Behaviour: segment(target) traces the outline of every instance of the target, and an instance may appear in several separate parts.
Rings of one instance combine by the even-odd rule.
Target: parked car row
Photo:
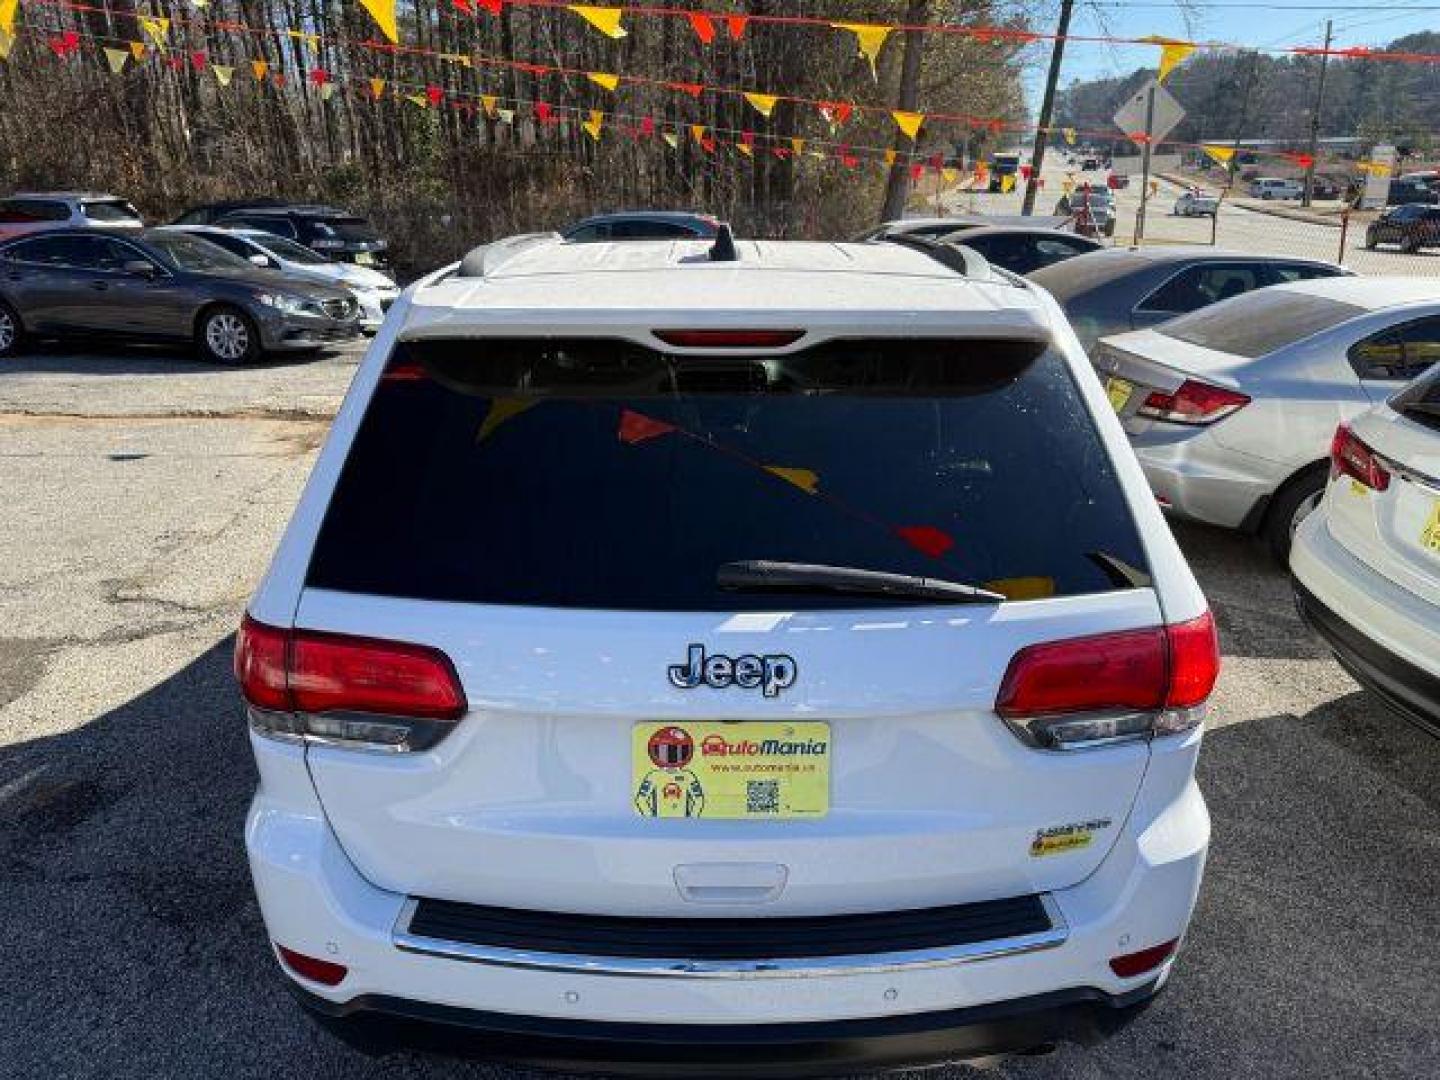
[[[201,206],[186,212],[175,225],[148,229],[131,203],[110,194],[61,192],[17,194],[0,201],[0,358],[18,351],[29,338],[99,336],[138,341],[192,341],[203,358],[222,363],[247,363],[268,352],[308,351],[378,331],[400,289],[384,271],[387,244],[363,218],[332,207],[290,204],[274,200]]]

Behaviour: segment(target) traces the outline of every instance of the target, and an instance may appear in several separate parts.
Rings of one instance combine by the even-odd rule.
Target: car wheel
[[[10,357],[16,355],[22,345],[23,331],[18,314],[6,303],[0,301],[0,358]]]
[[[260,342],[258,330],[253,321],[239,309],[228,305],[220,305],[208,309],[201,318],[197,333],[197,345],[203,357],[215,363],[237,365],[253,362],[260,355]]]
[[[1293,538],[1300,525],[1318,506],[1323,496],[1328,476],[1328,465],[1320,463],[1302,472],[1290,480],[1276,493],[1267,512],[1262,533],[1271,554],[1282,567],[1288,566],[1289,553]]]
[[[1407,254],[1415,254],[1419,252],[1421,246],[1418,237],[1412,236],[1401,239],[1400,246],[1401,251]]]

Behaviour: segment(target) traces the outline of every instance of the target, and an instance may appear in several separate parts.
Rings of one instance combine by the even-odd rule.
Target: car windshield
[[[1156,328],[1163,335],[1214,350],[1249,358],[1261,356],[1363,314],[1365,308],[1305,293],[1273,288],[1256,290],[1179,317]]]
[[[843,568],[971,584],[1017,599],[1102,592],[1148,584],[1146,558],[1114,468],[1063,358],[1045,345],[1027,342],[894,339],[837,341],[785,355],[678,356],[616,339],[478,339],[402,343],[367,410],[334,494],[310,564],[309,586],[353,592],[464,602],[636,610],[784,610],[926,603],[914,597],[799,587],[738,590],[722,587],[721,567],[757,561]]]
[[[294,263],[306,265],[326,265],[328,260],[305,247],[287,239],[267,234],[263,236],[247,236],[248,239],[264,248],[279,258]]]
[[[199,237],[179,235],[149,235],[146,241],[175,267],[181,270],[202,272],[209,271],[238,270],[252,271],[256,268],[247,261]]]
[[[82,202],[82,209],[86,218],[93,221],[113,223],[118,222],[141,222],[141,217],[137,210],[126,201],[117,200],[95,200]]]

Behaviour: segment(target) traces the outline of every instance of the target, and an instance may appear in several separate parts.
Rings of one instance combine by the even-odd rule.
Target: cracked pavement
[[[229,670],[231,633],[305,479],[332,411],[354,371],[355,353],[239,371],[208,369],[181,355],[142,351],[100,358],[49,353],[0,367],[0,941],[0,1077],[519,1077],[524,1070],[417,1055],[366,1060],[310,1026],[281,988],[250,887],[240,831],[255,775]],[[1219,618],[1226,665],[1212,709],[1200,775],[1215,822],[1214,845],[1199,908],[1172,986],[1136,1023],[1102,1046],[942,1070],[944,1077],[1068,1078],[1431,1077],[1439,1054],[1436,944],[1440,937],[1440,744],[1393,718],[1362,693],[1297,623],[1285,578],[1250,541],[1214,529],[1176,528]]]

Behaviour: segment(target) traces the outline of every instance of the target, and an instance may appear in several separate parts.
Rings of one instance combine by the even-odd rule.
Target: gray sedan
[[[203,357],[217,363],[238,364],[256,360],[263,352],[312,350],[359,336],[358,304],[348,290],[307,281],[257,267],[199,238],[153,229],[120,236],[104,230],[70,229],[32,235],[0,246],[0,357],[15,353],[27,337],[103,336],[112,339],[144,341],[192,341]]]
[[[1321,498],[1328,472],[1328,454],[1337,426],[1391,396],[1440,357],[1440,282],[1413,279],[1348,277],[1283,284],[1235,298],[1150,329],[1104,338],[1092,358],[1158,501],[1174,513],[1206,523],[1260,533],[1283,564],[1295,529]]]
[[[1172,247],[1116,248],[1080,256],[1036,271],[1026,276],[1055,295],[1087,350],[1105,335],[1147,327],[1264,286],[1349,273],[1339,266],[1323,261]]]

